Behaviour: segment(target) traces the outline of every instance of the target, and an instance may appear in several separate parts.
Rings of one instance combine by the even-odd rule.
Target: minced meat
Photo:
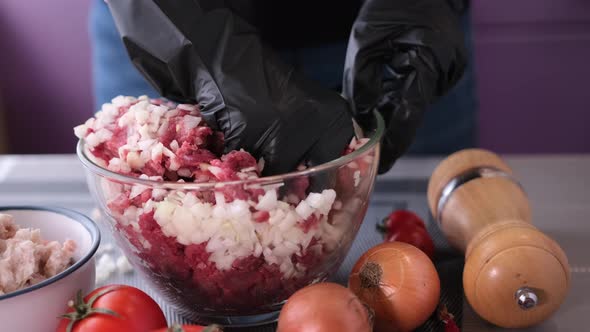
[[[132,262],[144,270],[160,288],[182,296],[174,296],[174,301],[197,311],[210,310],[247,314],[262,310],[264,306],[279,303],[302,286],[323,277],[345,258],[338,251],[342,237],[356,226],[349,221],[336,222],[329,216],[342,205],[333,188],[309,193],[310,181],[306,176],[264,186],[253,184],[222,185],[202,190],[173,190],[102,179],[102,192],[106,197],[109,215],[113,216],[118,237]],[[87,156],[99,165],[117,173],[156,182],[200,183],[258,179],[265,164],[263,160],[256,160],[248,151],[238,150],[223,154],[223,135],[213,130],[203,121],[198,107],[194,105],[176,105],[159,100],[119,96],[103,106],[101,110],[84,124],[75,128],[76,135],[85,141]],[[363,144],[353,139],[349,152]]]
[[[61,273],[73,263],[73,257],[77,244],[71,240],[66,240],[63,245],[56,241],[49,241],[43,240],[39,229],[21,228],[15,223],[11,215],[0,213],[0,295],[13,292],[33,285]]]

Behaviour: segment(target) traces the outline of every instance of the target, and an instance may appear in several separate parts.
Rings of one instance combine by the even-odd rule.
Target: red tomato
[[[420,249],[428,256],[432,259],[434,258],[435,248],[434,244],[430,236],[425,228],[416,226],[414,225],[408,224],[398,228],[396,230],[389,233],[386,238],[386,242],[392,242],[397,241],[407,243],[412,245]]]
[[[125,285],[109,285],[96,289],[82,299],[81,291],[60,323],[56,332],[100,332],[104,331],[115,332],[144,332],[166,327],[167,323],[165,316],[158,304],[148,295],[139,289]]]
[[[168,328],[163,328],[151,331],[154,332],[221,332],[223,331],[221,327],[217,325],[204,326],[196,325],[181,325],[175,324]]]

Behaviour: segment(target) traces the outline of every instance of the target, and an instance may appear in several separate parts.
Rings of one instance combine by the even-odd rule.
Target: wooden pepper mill
[[[497,326],[509,328],[529,327],[545,320],[555,312],[565,299],[570,283],[570,271],[566,255],[556,242],[531,225],[531,214],[529,202],[523,189],[513,176],[510,168],[494,153],[478,149],[466,149],[453,154],[438,165],[431,177],[428,188],[428,199],[430,210],[451,245],[465,253],[463,280],[465,295],[470,304],[480,317]]]

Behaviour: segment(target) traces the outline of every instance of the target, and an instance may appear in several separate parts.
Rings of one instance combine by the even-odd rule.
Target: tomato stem
[[[74,311],[63,315],[59,318],[65,318],[70,320],[70,321],[67,327],[66,332],[72,332],[74,326],[76,322],[80,321],[93,314],[102,314],[111,315],[116,317],[120,317],[117,313],[111,310],[104,308],[92,308],[95,301],[100,297],[119,288],[119,286],[111,286],[113,287],[108,287],[92,296],[87,303],[84,300],[81,288],[77,293],[74,301],[70,306]]]

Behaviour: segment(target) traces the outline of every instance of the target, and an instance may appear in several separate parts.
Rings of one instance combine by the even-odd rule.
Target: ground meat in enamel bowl
[[[7,294],[37,284],[62,272],[73,264],[76,244],[73,240],[67,240],[62,244],[56,241],[48,241],[43,239],[40,229],[26,228],[21,228],[11,215],[0,213],[0,295]]]

